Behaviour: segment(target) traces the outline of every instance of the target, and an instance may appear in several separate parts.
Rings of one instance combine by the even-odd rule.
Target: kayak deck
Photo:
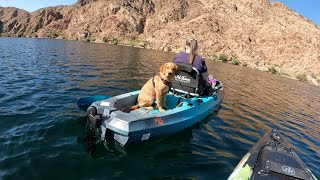
[[[275,130],[271,130],[264,135],[249,151],[242,159],[228,179],[230,180],[241,179],[267,180],[274,179],[289,179],[296,180],[300,179],[313,180],[317,179],[312,173],[289,145],[280,137],[279,133]]]

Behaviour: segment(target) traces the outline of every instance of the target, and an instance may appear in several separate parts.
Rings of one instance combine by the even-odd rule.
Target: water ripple
[[[219,110],[213,113],[196,125],[168,138],[124,148],[108,143],[98,143],[96,153],[91,156],[87,153],[83,142],[86,120],[84,113],[78,110],[75,103],[76,98],[99,94],[116,95],[139,89],[151,77],[156,73],[164,62],[171,61],[174,54],[164,52],[111,45],[69,41],[21,38],[0,38],[0,105],[0,176],[4,179],[26,179],[61,178],[59,174],[64,173],[64,178],[97,179],[119,178],[128,179],[135,177],[139,179],[213,179],[226,179],[241,158],[264,133],[272,128],[278,129],[283,138],[290,144],[313,172],[320,178],[318,170],[320,162],[320,133],[320,88],[308,84],[243,67],[206,60],[209,72],[222,81],[225,86],[225,98]],[[76,175],[73,169],[77,169]]]

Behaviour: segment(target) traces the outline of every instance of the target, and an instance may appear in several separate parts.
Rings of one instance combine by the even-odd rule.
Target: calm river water
[[[159,68],[164,63],[172,60],[174,54],[165,52],[102,44],[69,41],[19,38],[0,38],[0,175],[1,179],[193,179],[226,179],[240,160],[251,147],[264,133],[272,128],[278,129],[286,141],[293,146],[297,153],[318,178],[320,177],[320,88],[312,85],[248,68],[206,60],[209,72],[222,81],[226,91],[224,100],[219,111],[213,113],[196,125],[177,134],[161,140],[132,146],[126,148],[106,147],[101,143],[97,144],[97,151],[92,155],[87,153],[84,139],[86,119],[85,113],[78,109],[75,102],[77,98],[91,95],[104,94],[112,96],[139,89]]]

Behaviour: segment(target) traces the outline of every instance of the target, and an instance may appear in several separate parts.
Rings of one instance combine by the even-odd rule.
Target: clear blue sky
[[[319,26],[320,26],[320,0],[279,0],[278,1],[282,2],[291,9],[295,11],[301,15],[314,22]],[[0,0],[0,6],[7,7],[9,6],[24,9],[30,12],[34,11],[40,8],[51,6],[62,5],[69,5],[74,3],[78,0]],[[277,1],[277,0],[273,0],[273,1]]]
[[[78,0],[0,0],[0,6],[5,7],[15,7],[26,10],[30,12],[32,12],[38,9],[45,7],[61,5],[69,5],[74,3]]]
[[[320,0],[278,0],[283,3],[289,8],[295,11],[299,14],[303,16],[317,24],[319,27],[320,25]]]

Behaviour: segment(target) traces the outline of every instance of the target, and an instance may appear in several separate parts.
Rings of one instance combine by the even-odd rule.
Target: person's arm
[[[210,86],[209,82],[208,81],[208,72],[206,64],[203,58],[201,59],[202,71],[201,69],[202,74],[201,72],[202,79],[204,80],[206,86]]]
[[[177,55],[175,55],[172,61],[174,63],[175,63]]]
[[[181,61],[181,59],[183,59],[182,53],[180,52],[176,54],[173,59],[173,63],[175,63]]]
[[[201,73],[202,78],[205,83],[206,86],[211,86],[208,81],[208,72],[207,71],[203,73]]]

